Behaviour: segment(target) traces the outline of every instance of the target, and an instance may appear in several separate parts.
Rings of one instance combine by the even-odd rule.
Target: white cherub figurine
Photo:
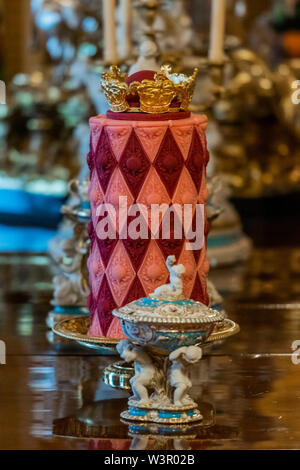
[[[169,356],[169,358],[172,364],[169,370],[169,382],[171,386],[175,388],[173,398],[173,402],[175,406],[194,405],[193,401],[188,394],[188,390],[192,387],[192,383],[188,376],[187,366],[190,364],[194,364],[200,360],[202,356],[202,349],[196,346],[190,346],[188,347],[182,347],[172,352]]]
[[[82,269],[81,271],[83,255],[80,251],[80,247],[77,241],[73,238],[69,238],[62,241],[62,255],[57,259],[62,272],[54,277],[53,281],[54,287],[54,294],[53,299],[51,302],[53,305],[68,306],[74,305],[79,306],[85,306],[87,303],[87,297],[89,293],[89,288],[83,280]]]
[[[134,345],[128,340],[121,340],[117,346],[117,350],[121,357],[127,362],[134,362],[135,374],[130,380],[131,388],[132,386],[133,395],[132,399],[137,400],[140,405],[149,406],[150,402],[148,387],[155,389],[155,380],[158,372],[149,355],[141,347]]]
[[[182,278],[185,272],[185,268],[182,264],[176,265],[176,257],[173,255],[168,256],[166,261],[166,265],[170,273],[170,283],[157,287],[152,295],[151,293],[150,296],[158,299],[167,300],[182,300],[183,296],[183,282]]]

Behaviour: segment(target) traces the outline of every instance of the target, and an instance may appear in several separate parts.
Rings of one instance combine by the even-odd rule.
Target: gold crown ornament
[[[156,73],[153,80],[145,79],[141,81],[134,81],[129,84],[127,83],[128,75],[122,74],[117,66],[112,66],[109,72],[102,73],[101,85],[112,112],[139,112],[155,114],[160,113],[177,112],[181,110],[187,111],[192,98],[198,69],[195,69],[193,75],[189,77],[184,74],[171,73],[171,68],[168,66],[162,66],[160,72]],[[135,107],[131,106],[127,98],[135,96],[139,97],[140,107]]]
[[[127,110],[129,106],[126,100],[126,97],[128,93],[128,86],[126,82],[128,75],[126,74],[121,74],[118,66],[112,65],[109,72],[105,72],[102,74],[101,85],[107,100],[112,111],[117,112],[123,112]]]

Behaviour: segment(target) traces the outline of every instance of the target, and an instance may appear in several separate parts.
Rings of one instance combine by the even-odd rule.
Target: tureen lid
[[[114,310],[113,314],[121,319],[129,321],[133,323],[171,323],[175,324],[198,323],[212,323],[224,320],[224,314],[208,307],[200,302],[191,300],[171,301],[158,300],[146,297],[134,301],[121,308]]]
[[[211,323],[222,321],[224,317],[223,313],[208,307],[204,304],[200,302],[185,298],[183,294],[183,286],[182,279],[185,269],[183,265],[175,265],[176,259],[173,254],[166,259],[166,264],[170,273],[170,283],[159,287],[151,294],[147,297],[141,298],[113,311],[113,314],[121,319],[135,323],[149,323],[153,324],[162,323],[174,324]]]

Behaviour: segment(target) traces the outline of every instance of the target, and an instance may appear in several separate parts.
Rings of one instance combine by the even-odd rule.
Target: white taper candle
[[[118,61],[117,45],[116,36],[116,29],[115,6],[115,0],[103,0],[103,17],[104,39],[104,59],[106,63],[111,64],[116,64]]]
[[[131,0],[120,0],[120,14],[119,16],[120,20],[119,28],[120,26],[120,31],[118,48],[120,57],[123,59],[130,57],[131,51],[131,39],[132,17],[132,9]]]
[[[225,31],[226,9],[226,0],[212,0],[211,22],[210,27],[210,35],[209,56],[209,60],[214,63],[222,63],[224,59],[224,37]]]

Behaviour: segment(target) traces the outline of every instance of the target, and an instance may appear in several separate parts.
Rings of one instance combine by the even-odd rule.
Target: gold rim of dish
[[[54,333],[66,339],[74,340],[80,343],[84,343],[93,344],[106,347],[115,347],[121,339],[117,338],[102,337],[88,336],[87,334],[90,324],[90,318],[86,316],[79,316],[74,318],[60,321],[53,328]],[[215,331],[206,339],[205,343],[209,343],[229,337],[239,332],[240,328],[238,324],[229,319],[224,319],[221,325],[217,326],[217,331]]]
[[[86,343],[97,344],[103,346],[115,346],[119,343],[120,339],[116,338],[100,337],[90,336],[89,337],[87,333],[90,325],[90,318],[85,316],[79,316],[72,319],[63,320],[57,323],[53,328],[53,332],[67,339],[74,340],[79,342]]]
[[[226,318],[226,319],[223,320],[222,324],[223,326],[225,322],[229,326],[226,328],[222,329],[218,327],[217,326],[218,330],[217,331],[213,331],[210,336],[206,339],[205,343],[209,343],[215,341],[221,340],[229,337],[233,335],[239,333],[240,329],[239,325],[232,320]]]

